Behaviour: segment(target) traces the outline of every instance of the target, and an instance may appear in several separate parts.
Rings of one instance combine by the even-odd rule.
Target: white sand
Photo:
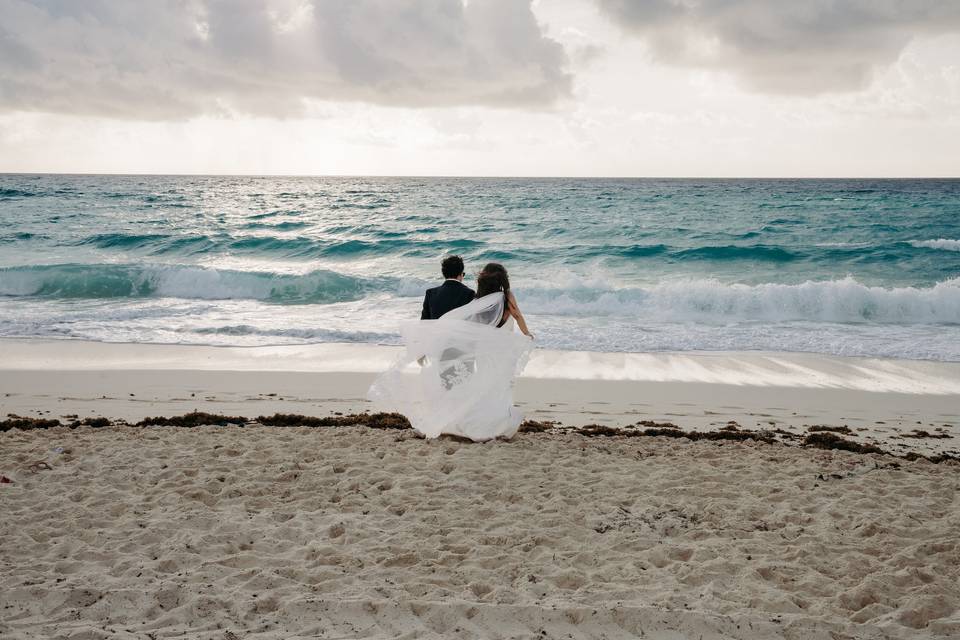
[[[579,435],[521,434],[513,442],[476,445],[414,439],[408,431],[247,427],[54,429],[0,433],[0,471],[16,481],[0,485],[0,638],[64,638],[533,637],[764,638],[960,638],[960,466],[772,445],[703,442],[658,438],[585,438]],[[858,442],[878,441],[890,450],[930,453],[960,449],[960,365],[777,354],[668,354],[627,356],[541,353],[517,386],[517,398],[530,418],[621,425],[649,419],[714,430],[733,418],[746,428],[776,427],[802,434],[810,424],[850,425]],[[129,419],[199,410],[252,417],[279,412],[325,415],[368,409],[363,396],[373,374],[395,353],[388,348],[349,345],[252,349],[0,341],[0,412],[56,418],[73,414]],[[916,427],[955,436],[934,441],[902,438]],[[29,465],[41,459],[53,469],[30,474]]]
[[[0,433],[0,468],[13,471],[17,484],[0,486],[0,634],[5,638],[225,638],[358,637],[523,637],[782,638],[960,638],[960,469],[956,464],[903,463],[899,470],[888,466],[892,458],[766,445],[523,434],[511,442],[476,445],[414,439],[408,431],[255,427],[57,429]],[[53,470],[28,473],[27,464],[48,459]]]

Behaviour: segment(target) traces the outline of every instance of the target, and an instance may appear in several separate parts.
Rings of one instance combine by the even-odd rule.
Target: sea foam
[[[611,288],[596,280],[565,287],[537,286],[536,282],[521,282],[514,288],[525,313],[564,316],[618,316],[657,321],[720,323],[735,321],[806,321],[844,323],[913,324],[960,324],[960,278],[949,279],[929,287],[891,287],[869,286],[849,277],[843,279],[790,284],[768,283],[754,285],[725,283],[711,279],[672,281],[644,287]],[[402,298],[419,297],[431,283],[419,280],[387,277],[363,278],[326,269],[301,274],[230,270],[195,266],[163,265],[70,265],[21,266],[0,269],[0,295],[54,298],[173,298],[207,300],[253,300],[281,304],[324,304],[355,301],[373,295]]]
[[[662,321],[693,322],[727,322],[741,320],[792,321],[803,320],[844,323],[960,323],[960,277],[925,287],[886,287],[868,286],[848,277],[840,280],[804,282],[800,284],[726,284],[710,279],[664,283],[644,288],[557,290],[533,289],[523,292],[521,300],[525,310],[535,313],[575,316],[592,314],[604,316],[625,316]]]
[[[911,242],[911,245],[921,248],[927,248],[954,251],[960,251],[960,240],[940,238],[940,239],[920,241],[915,241]]]

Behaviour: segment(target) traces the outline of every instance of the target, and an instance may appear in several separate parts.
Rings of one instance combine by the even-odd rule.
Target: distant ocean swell
[[[960,324],[960,277],[925,287],[891,287],[867,286],[849,277],[839,280],[809,281],[798,284],[727,284],[708,279],[687,279],[645,287],[615,288],[601,285],[541,286],[525,282],[516,289],[527,313],[560,316],[626,316],[661,321],[691,322],[766,321],[809,321],[843,323],[917,324]],[[0,295],[63,299],[170,298],[206,300],[253,300],[286,305],[322,304],[357,301],[371,296],[418,297],[432,283],[415,279],[357,277],[328,270],[317,270],[302,275],[217,269],[195,266],[155,265],[69,264],[2,268],[0,272]]]
[[[293,235],[253,235],[237,236],[229,234],[199,235],[103,233],[91,235],[73,242],[71,246],[88,246],[97,248],[130,251],[139,251],[148,255],[189,255],[199,253],[235,253],[283,258],[312,258],[361,255],[366,254],[399,253],[412,256],[427,255],[431,256],[443,251],[463,251],[482,244],[468,239],[449,241],[415,241],[404,239],[379,238],[368,240],[353,239],[347,240],[321,240]],[[306,225],[302,222],[289,221],[276,224],[251,223],[246,228],[263,227],[275,231],[294,231]],[[12,236],[0,236],[0,241],[17,241],[25,238]]]
[[[0,199],[28,198],[37,195],[32,192],[21,189],[13,188],[0,188]]]
[[[241,228],[262,233],[253,235],[240,235],[225,233],[192,235],[155,233],[100,233],[53,244],[53,248],[87,247],[102,250],[168,258],[204,255],[245,255],[277,259],[304,259],[377,257],[387,255],[404,258],[431,258],[443,253],[460,253],[469,258],[476,257],[506,261],[554,259],[558,246],[512,247],[508,243],[491,246],[483,241],[466,238],[432,239],[422,237],[433,232],[427,228],[403,233],[371,229],[361,238],[339,239],[322,239],[298,234],[309,228],[309,223],[297,219],[273,223],[256,221],[244,223]],[[561,248],[574,260],[581,261],[600,258],[663,261],[674,263],[718,263],[745,262],[778,263],[809,261],[831,264],[835,261],[891,261],[902,260],[934,250],[960,252],[960,240],[944,238],[886,243],[856,242],[819,242],[806,246],[786,247],[760,243],[750,244],[707,244],[689,247],[661,243],[585,245],[569,244]],[[49,235],[21,232],[0,233],[0,244],[15,244],[27,241],[49,243]],[[756,236],[757,231],[741,234],[731,234],[731,238],[738,241]],[[342,231],[328,228],[326,233]]]

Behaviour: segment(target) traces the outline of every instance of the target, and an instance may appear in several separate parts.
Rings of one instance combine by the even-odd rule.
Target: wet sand
[[[728,353],[698,354],[599,354],[537,351],[516,385],[515,401],[529,419],[575,426],[594,423],[621,428],[644,420],[671,422],[686,430],[717,430],[732,421],[745,428],[779,429],[803,437],[813,426],[846,427],[852,439],[902,453],[960,455],[960,364],[833,357],[805,354]],[[183,414],[194,410],[252,417],[280,412],[324,416],[334,412],[353,413],[371,409],[364,396],[372,378],[397,356],[396,348],[371,345],[313,345],[309,347],[230,348],[163,345],[106,344],[71,341],[0,341],[0,411],[33,417],[102,416],[137,421],[147,416]],[[915,431],[950,437],[914,438]]]

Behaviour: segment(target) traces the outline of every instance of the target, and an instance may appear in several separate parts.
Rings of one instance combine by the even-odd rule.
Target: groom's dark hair
[[[465,273],[465,268],[464,263],[461,257],[456,255],[445,257],[441,264],[442,273],[445,278],[456,278]]]

